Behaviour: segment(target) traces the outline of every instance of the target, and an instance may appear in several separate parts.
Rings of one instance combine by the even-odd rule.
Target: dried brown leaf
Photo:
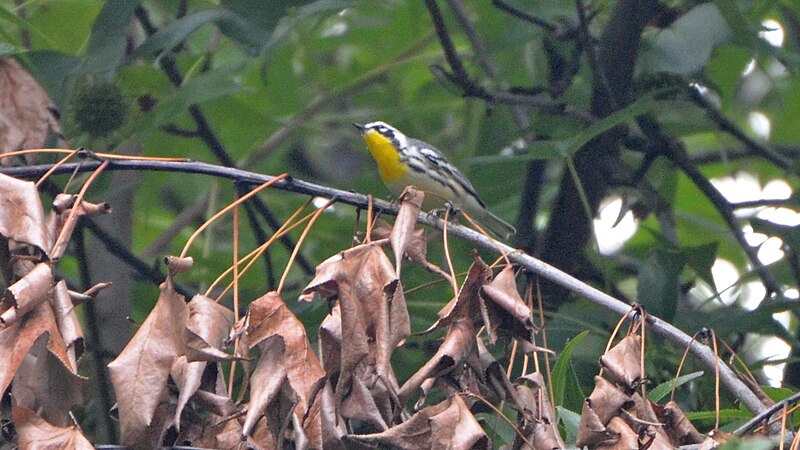
[[[5,290],[3,302],[3,308],[7,308],[0,316],[0,324],[4,326],[9,326],[21,318],[26,314],[47,300],[53,281],[52,269],[48,263],[39,263],[31,271]]]
[[[374,369],[366,372],[366,376],[375,376],[392,389],[397,385],[390,363],[391,353],[410,333],[410,320],[402,292],[402,287],[391,263],[384,252],[375,244],[366,244],[349,249],[330,258],[319,265],[315,277],[303,292],[306,296],[315,292],[329,300],[338,299],[341,310],[341,326],[342,334],[340,375],[336,389],[337,403],[341,401],[341,396],[349,390],[350,381],[357,367],[363,362]],[[375,381],[364,379],[365,383],[370,384]]]
[[[518,292],[512,266],[507,266],[495,276],[491,283],[482,286],[481,293],[486,305],[488,318],[487,329],[491,343],[494,344],[496,340],[496,332],[499,328],[514,337],[525,341],[532,341],[532,333],[536,331],[536,327],[532,319],[531,312]]]
[[[576,439],[576,445],[579,449],[585,446],[594,446],[604,442],[615,442],[617,438],[616,434],[606,428],[605,424],[593,409],[589,405],[588,400],[584,403],[580,418],[579,427]]]
[[[262,421],[259,425],[255,438],[249,436],[246,440],[242,440],[242,417],[220,419],[212,416],[211,420],[201,424],[193,424],[187,427],[175,441],[180,445],[211,449],[226,450],[270,450],[278,448],[271,434],[265,428]]]
[[[83,390],[85,379],[64,365],[64,362],[49,351],[47,345],[49,338],[47,332],[38,337],[18,368],[12,383],[12,396],[18,405],[36,412],[46,421],[57,426],[68,426],[71,422],[69,413],[72,407],[83,403]]]
[[[234,413],[235,407],[230,398],[225,394],[218,394],[201,389],[196,391],[192,399],[199,405],[216,415],[224,417],[229,416]]]
[[[26,314],[22,319],[7,327],[0,327],[0,361],[4,362],[0,367],[0,393],[5,392],[12,380],[22,360],[39,337],[45,333],[49,335],[48,347],[49,351],[56,355],[66,366],[69,362],[64,343],[61,340],[57,325],[52,310],[47,303]]]
[[[350,391],[343,401],[340,407],[339,412],[341,416],[350,419],[356,419],[363,422],[367,426],[372,428],[376,431],[383,431],[388,428],[387,424],[378,407],[375,401],[374,395],[357,376],[353,380]]]
[[[147,440],[143,435],[161,431],[160,427],[153,427],[157,408],[165,399],[167,382],[174,360],[179,356],[182,349],[181,331],[185,324],[188,313],[183,297],[176,293],[169,279],[161,285],[160,294],[155,306],[139,329],[119,356],[108,365],[118,404],[122,443],[133,446]],[[174,405],[170,419],[174,417]]]
[[[611,375],[617,382],[622,383],[630,389],[634,389],[641,379],[641,368],[640,364],[641,352],[641,338],[637,335],[629,335],[622,340],[605,354],[600,357],[600,362],[602,366],[608,370]]]
[[[18,439],[17,443],[20,450],[43,450],[60,449],[83,450],[94,450],[94,446],[83,435],[77,426],[58,427],[49,423],[27,408],[12,405],[12,420],[16,429]]]
[[[451,400],[447,400],[423,409],[414,414],[410,419],[383,432],[370,434],[356,435],[348,435],[346,439],[349,442],[361,443],[371,445],[381,444],[396,447],[401,449],[416,450],[423,448],[429,448],[431,440],[431,430],[430,419],[434,416],[443,412],[449,408],[451,404]]]
[[[662,426],[653,407],[653,403],[639,395],[639,392],[632,395],[633,401],[633,407],[628,409],[629,417],[624,417],[630,427],[642,435],[646,434],[649,439],[647,446],[650,450],[671,449],[676,447]]]
[[[431,432],[431,450],[446,449],[459,450],[482,449],[490,449],[489,440],[482,428],[460,396],[456,395],[451,399],[449,407],[440,413],[432,416],[430,420]]]
[[[633,404],[632,398],[620,390],[617,386],[601,377],[597,376],[595,380],[595,388],[590,396],[585,400],[582,411],[576,444],[579,448],[585,445],[592,445],[615,440],[617,435],[611,430],[607,429],[606,425],[614,418],[618,416],[622,408]]]
[[[73,372],[77,372],[77,363],[84,352],[83,335],[80,323],[73,304],[65,281],[61,280],[55,286],[50,301],[61,336],[66,346],[66,351],[71,365],[70,367]]]
[[[405,382],[398,392],[398,397],[403,404],[416,389],[420,387],[426,379],[443,375],[453,371],[456,367],[461,366],[468,356],[469,352],[473,351],[476,338],[473,323],[467,319],[452,324],[449,328],[443,342],[434,356],[429,359],[420,369]]]
[[[31,245],[37,248],[45,255],[49,254],[51,243],[45,223],[44,213],[38,191],[33,182],[19,180],[0,173],[0,235],[21,244]],[[0,147],[5,149],[9,147]]]
[[[639,449],[639,435],[627,425],[624,420],[619,417],[614,417],[608,425],[608,431],[614,438],[606,441],[595,447],[595,449],[624,450]]]
[[[500,364],[488,350],[481,339],[475,339],[477,352],[477,358],[473,357],[468,359],[467,363],[479,377],[482,396],[489,399],[500,401],[511,401],[516,404],[519,404],[519,400],[516,396],[516,390],[508,378],[504,369]]]
[[[425,196],[424,192],[417,190],[409,185],[400,197],[400,207],[390,235],[390,240],[393,252],[395,256],[395,265],[397,274],[401,274],[401,264],[408,248],[417,237],[414,229],[420,212],[421,206]]]
[[[345,448],[344,444],[342,440],[346,434],[345,421],[340,418],[336,410],[335,403],[335,399],[330,381],[326,380],[308,414],[309,422],[319,425],[311,429],[307,428],[309,437],[317,448],[321,448],[335,450],[340,450]]]
[[[0,58],[0,133],[0,153],[20,149],[42,147],[50,133],[61,134],[61,128],[58,122],[57,109],[45,91],[29,73],[13,58]],[[0,164],[7,165],[11,162],[0,158]],[[28,156],[27,161],[31,164],[35,159]]]
[[[463,400],[459,396],[455,396],[438,404],[420,410],[408,420],[380,433],[351,435],[347,436],[348,444],[359,443],[370,445],[380,445],[412,450],[428,448],[433,449],[485,449],[490,448],[489,440]]]
[[[174,425],[179,432],[181,428],[180,417],[185,406],[198,390],[201,386],[203,373],[206,369],[207,361],[200,361],[188,362],[185,354],[175,358],[169,374],[177,386],[179,391],[174,420]]]
[[[340,372],[341,366],[342,331],[341,326],[341,312],[340,305],[336,303],[319,327],[319,358],[325,372],[330,377],[334,377]]]
[[[312,350],[303,325],[285,304],[276,292],[270,292],[251,303],[246,317],[247,325],[245,340],[247,344],[251,348],[274,336],[281,336],[285,352],[281,355],[283,368],[287,374],[288,380],[292,388],[299,398],[299,405],[305,413],[308,408],[314,387],[325,374],[317,357]]]
[[[279,335],[273,335],[258,343],[261,354],[257,365],[250,379],[251,386],[250,391],[250,400],[242,431],[244,437],[250,436],[257,422],[263,415],[270,403],[276,398],[287,379],[287,371],[285,363],[285,356],[286,348],[284,339]]]
[[[450,301],[439,313],[439,320],[430,327],[428,331],[438,328],[444,328],[457,321],[464,320],[469,320],[477,323],[484,319],[481,313],[479,293],[481,289],[492,277],[492,273],[488,266],[475,253],[473,256],[473,263],[468,271],[467,276],[456,298]]]
[[[379,217],[374,220],[370,235],[371,240],[379,240],[388,239],[391,234],[392,230],[392,225],[382,218]]]
[[[234,319],[233,311],[226,307],[203,295],[195,295],[187,305],[188,311],[188,319],[183,332],[183,337],[185,345],[185,353],[188,361],[222,361],[234,358],[221,350],[230,332]]]
[[[633,405],[633,398],[625,393],[615,385],[602,377],[595,376],[595,387],[593,391],[587,399],[586,402],[597,414],[603,424],[607,424],[611,418],[618,415],[621,408]]]
[[[680,407],[674,401],[670,401],[662,407],[655,405],[657,415],[660,421],[665,424],[665,428],[667,432],[678,445],[697,444],[701,443],[705,439],[687,418]]]
[[[513,449],[538,450],[545,450],[565,448],[566,446],[558,433],[557,424],[553,419],[553,409],[550,403],[545,381],[539,372],[534,372],[520,379],[532,384],[531,388],[523,383],[516,386],[519,407],[521,412],[517,417],[518,427],[527,437],[527,441],[533,443],[533,449],[517,436],[514,442]]]

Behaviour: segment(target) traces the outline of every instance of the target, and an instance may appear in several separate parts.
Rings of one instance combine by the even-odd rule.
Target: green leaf
[[[40,83],[48,93],[50,97],[60,110],[66,110],[70,86],[71,75],[75,69],[80,63],[80,59],[74,56],[55,51],[46,50],[42,51],[33,51],[28,54],[28,60],[32,66],[32,72]]]
[[[269,53],[273,48],[285,39],[288,34],[304,20],[315,15],[339,12],[345,9],[358,6],[360,2],[353,0],[317,0],[317,1],[295,9],[280,20],[262,49],[265,53]]]
[[[566,444],[569,446],[574,446],[580,425],[580,414],[572,411],[561,406],[556,406],[559,418],[566,432]]]
[[[266,84],[267,80],[267,69],[275,48],[283,42],[289,35],[292,31],[297,29],[302,21],[310,17],[322,14],[328,14],[341,11],[348,8],[358,6],[360,2],[353,0],[318,0],[307,5],[297,8],[290,12],[278,22],[271,34],[261,49],[266,56],[262,68],[262,79]]]
[[[655,109],[660,103],[654,98],[660,92],[655,92],[641,98],[633,103],[596,122],[570,139],[563,142],[561,149],[563,156],[571,156],[590,141],[596,137],[621,124],[645,114]]]
[[[222,33],[234,40],[243,44],[253,53],[257,50],[263,40],[263,31],[256,28],[253,24],[237,14],[225,8],[217,8],[204,10],[188,15],[164,27],[142,44],[136,51],[136,56],[148,58],[156,54],[158,58],[164,53],[170,51],[186,40],[191,33],[204,25],[211,24],[216,24]]]
[[[0,6],[0,19],[8,21],[26,30],[40,38],[46,42],[53,44],[49,37],[42,33],[39,29],[28,22],[18,17],[14,14],[7,10],[4,6]]]
[[[728,422],[735,420],[752,418],[752,414],[745,410],[739,409],[720,409],[720,417],[721,421]],[[686,412],[685,414],[688,419],[692,421],[705,420],[714,420],[716,416],[715,411],[699,411],[697,412]]]
[[[517,435],[513,427],[505,420],[501,418],[495,413],[479,413],[474,416],[482,426],[491,440],[496,444],[500,444],[502,443],[510,445],[513,443]],[[508,416],[513,417],[513,415],[509,415],[507,410],[503,412]]]
[[[637,278],[637,298],[639,303],[643,305],[648,312],[670,323],[674,318],[677,307],[679,295],[679,277],[687,261],[685,254],[679,251],[663,249],[655,249],[643,264]]]
[[[688,266],[705,282],[714,289],[716,290],[711,269],[717,258],[717,254],[718,242],[713,242],[707,244],[696,246],[683,248],[682,251],[685,255]]]
[[[76,69],[81,74],[89,74],[115,72],[122,62],[127,44],[127,34],[119,32],[126,28],[134,15],[134,10],[138,2],[129,0],[107,0],[93,24],[86,52],[86,57]]]
[[[716,88],[719,92],[723,101],[731,102],[742,79],[742,74],[747,65],[753,58],[752,54],[743,47],[731,44],[719,45],[715,50],[713,55],[706,67],[706,72]]]
[[[23,47],[14,45],[4,42],[0,42],[0,56],[11,56],[20,55],[25,53],[28,51]]]
[[[654,98],[659,93],[651,93],[650,95],[642,98],[628,106],[594,123],[574,136],[564,140],[538,141],[531,143],[528,152],[523,155],[516,156],[496,155],[486,156],[472,159],[471,164],[483,164],[501,162],[511,162],[550,159],[556,160],[565,158],[573,155],[591,140],[603,133],[621,124],[645,114],[657,108],[661,103]]]
[[[774,448],[778,442],[774,439],[763,437],[756,437],[745,439],[734,437],[718,448],[721,450],[768,450]]]
[[[654,402],[658,402],[673,391],[673,386],[676,388],[686,383],[702,376],[705,373],[702,371],[698,371],[696,372],[690,373],[660,384],[650,391],[647,396],[650,401]]]
[[[645,72],[654,73],[665,72],[681,74],[692,74],[698,72],[709,59],[715,46],[724,43],[731,42],[734,35],[716,5],[712,3],[702,3],[681,16],[668,27],[661,30],[650,39],[646,40],[642,57],[639,67]]]
[[[557,360],[552,372],[552,380],[554,392],[554,401],[556,406],[564,405],[565,395],[567,388],[575,388],[576,381],[574,374],[570,376],[571,369],[570,360],[573,352],[581,342],[590,334],[588,330],[580,333],[567,343]]]

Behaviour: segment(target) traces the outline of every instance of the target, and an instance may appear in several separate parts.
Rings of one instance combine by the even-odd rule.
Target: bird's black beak
[[[359,131],[362,135],[366,130],[366,128],[364,125],[356,123],[353,123],[353,124]]]

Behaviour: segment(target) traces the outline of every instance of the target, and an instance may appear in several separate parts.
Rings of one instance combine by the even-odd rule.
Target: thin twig
[[[540,27],[551,33],[557,31],[558,27],[546,20],[539,18],[512,6],[503,0],[493,0],[493,3],[497,8],[506,12],[514,17],[530,23]]]
[[[719,129],[729,134],[744,144],[755,153],[765,159],[771,162],[783,170],[798,173],[793,166],[791,159],[781,154],[764,144],[758,142],[749,136],[712,104],[704,94],[695,86],[690,85],[685,88],[689,91],[691,100],[697,105],[705,110],[710,119],[715,123]]]
[[[732,435],[741,436],[746,434],[763,422],[769,419],[775,413],[783,409],[785,405],[792,404],[800,401],[800,392],[798,392],[767,408],[763,409],[751,419],[733,431]]]

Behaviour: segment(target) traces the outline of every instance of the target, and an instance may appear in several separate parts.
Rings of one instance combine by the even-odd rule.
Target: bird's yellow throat
[[[368,148],[374,159],[378,167],[382,179],[386,184],[393,183],[405,175],[408,167],[400,161],[399,152],[388,138],[373,130],[368,130],[363,136]]]

